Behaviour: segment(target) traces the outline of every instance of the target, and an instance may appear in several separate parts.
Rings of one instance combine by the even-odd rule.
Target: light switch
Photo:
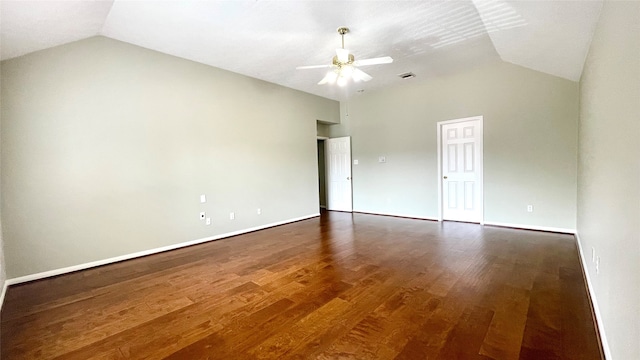
[[[359,163],[359,162],[356,158],[353,162],[354,165],[358,165]]]
[[[206,203],[206,196],[207,195],[203,194],[201,195],[200,196],[200,202],[202,203]]]

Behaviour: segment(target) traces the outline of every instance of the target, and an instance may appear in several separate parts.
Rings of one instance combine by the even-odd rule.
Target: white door
[[[441,172],[442,176],[442,220],[450,220],[483,223],[482,166],[482,118],[472,118],[475,120],[446,122],[439,124],[441,128],[442,164]]]
[[[325,140],[325,157],[326,161],[325,168],[327,179],[326,184],[327,210],[352,211],[351,163],[351,154],[350,137],[342,137],[340,138],[333,138]]]

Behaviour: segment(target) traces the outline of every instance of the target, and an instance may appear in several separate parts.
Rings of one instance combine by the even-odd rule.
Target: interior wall
[[[330,125],[318,122],[317,125],[317,136],[322,137],[329,137],[329,132],[330,134],[329,128],[330,130]]]
[[[640,242],[640,102],[640,2],[606,1],[587,58],[582,77],[580,90],[581,96],[579,139],[578,204],[578,235],[585,260],[586,269],[592,286],[594,298],[602,321],[611,359],[640,359]],[[592,248],[599,259],[598,272],[592,258]]]
[[[386,90],[363,94],[341,104],[342,124],[331,126],[331,137],[352,135],[352,157],[360,163],[353,166],[353,192],[354,210],[368,212],[428,218],[438,218],[437,122],[480,115],[484,115],[484,200],[485,221],[490,222],[575,230],[576,204],[576,178],[578,99],[578,84],[573,82],[506,63],[485,65],[458,75],[420,81],[420,75],[397,86]],[[386,163],[378,163],[378,156],[386,156]],[[526,212],[529,204],[534,206],[534,212]]]
[[[316,120],[338,121],[339,107],[337,102],[102,37],[95,37],[2,62],[2,216],[8,277],[12,278],[114,257],[318,214]],[[208,227],[198,216],[203,210],[213,223]],[[206,194],[207,202],[200,204],[200,194]]]

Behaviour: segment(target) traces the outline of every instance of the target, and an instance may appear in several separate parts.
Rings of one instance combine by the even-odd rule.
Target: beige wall
[[[586,268],[593,287],[605,334],[613,359],[640,359],[640,129],[640,2],[610,2],[606,1],[604,5],[581,79],[581,101],[579,135],[578,212],[578,235],[586,260]],[[599,274],[591,260],[592,247],[600,259]]]
[[[317,125],[317,136],[322,137],[328,137],[330,133],[329,128],[330,130],[330,125],[318,122]]]
[[[353,188],[354,210],[360,211],[432,218],[438,217],[436,122],[479,115],[484,115],[484,173],[485,221],[543,227],[575,229],[576,203],[576,167],[578,103],[578,84],[573,82],[505,63],[484,66],[458,75],[421,81],[419,76],[394,88],[362,95],[341,104],[342,124],[331,126],[331,136],[352,135],[352,158],[359,160],[359,165],[353,165]],[[382,164],[377,162],[378,156],[386,156],[387,162]],[[534,213],[526,212],[528,203],[534,205]]]
[[[338,121],[339,107],[337,102],[105,38],[96,37],[2,62],[2,208],[7,274],[11,278],[171,245],[318,213],[316,120]],[[213,223],[209,227],[197,218],[200,211],[206,211]],[[208,202],[200,205],[199,194],[207,194]],[[236,219],[231,221],[228,214],[233,211]]]

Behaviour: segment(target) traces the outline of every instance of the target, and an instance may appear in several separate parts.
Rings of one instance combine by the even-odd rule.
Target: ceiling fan
[[[354,56],[348,50],[344,48],[344,35],[349,32],[349,28],[345,27],[341,27],[336,30],[342,38],[342,48],[336,49],[336,56],[333,57],[331,64],[323,65],[299,66],[295,68],[299,70],[304,69],[331,68],[327,73],[323,79],[318,82],[318,85],[331,84],[336,83],[340,86],[346,85],[347,81],[351,78],[355,81],[368,81],[372,79],[370,75],[357,68],[362,66],[393,63],[393,59],[389,56],[374,58],[359,60],[355,60]]]

